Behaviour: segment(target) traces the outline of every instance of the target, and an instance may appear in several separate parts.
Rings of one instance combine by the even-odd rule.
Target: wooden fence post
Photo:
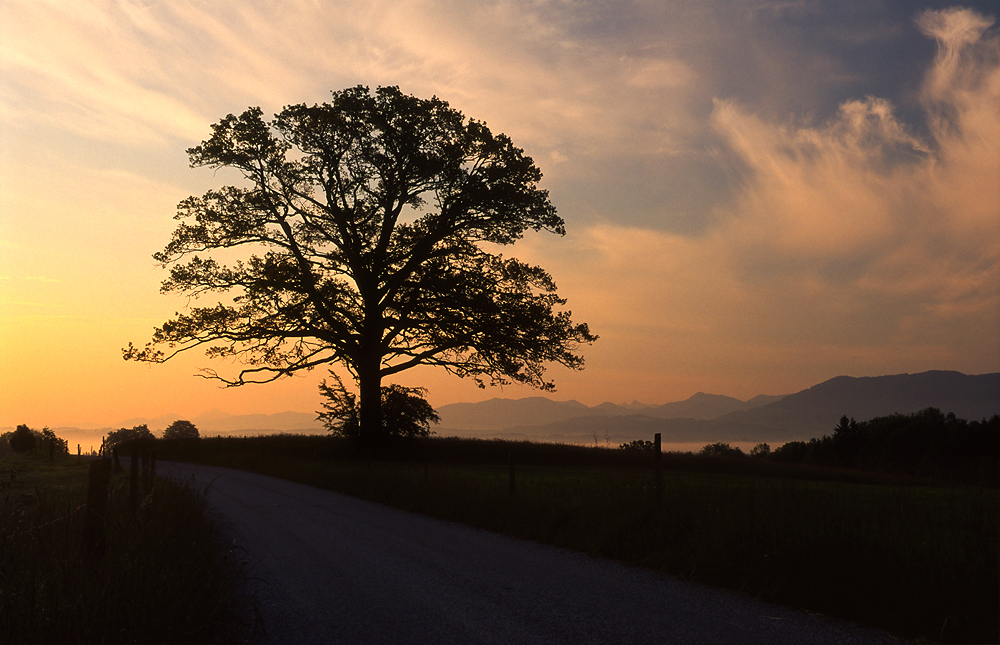
[[[654,467],[655,489],[656,500],[657,504],[662,503],[662,487],[661,464],[661,433],[655,433],[654,438]]]
[[[104,458],[93,461],[89,467],[89,475],[86,512],[84,524],[84,541],[85,553],[90,557],[97,559],[103,558],[105,551],[106,516],[108,496],[108,488],[111,470],[111,460]]]

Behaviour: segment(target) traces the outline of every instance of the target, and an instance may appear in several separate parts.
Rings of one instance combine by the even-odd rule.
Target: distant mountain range
[[[480,403],[460,403],[441,406],[437,411],[441,419],[440,427],[481,431],[502,429],[523,426],[539,426],[586,417],[625,417],[640,416],[658,419],[670,419],[685,418],[703,420],[714,419],[733,412],[748,410],[780,400],[782,396],[761,396],[745,401],[730,397],[699,392],[686,400],[657,406],[634,403],[622,405],[610,403],[589,407],[576,401],[555,401],[542,397],[531,397],[519,399],[494,398]]]
[[[683,401],[658,405],[605,403],[590,407],[576,401],[554,401],[540,396],[517,399],[496,398],[477,403],[458,403],[439,407],[440,424],[432,428],[439,436],[491,437],[584,444],[598,443],[616,445],[638,439],[651,440],[656,432],[662,433],[664,443],[767,442],[777,445],[792,440],[805,440],[831,433],[842,415],[861,421],[896,413],[911,413],[931,406],[974,421],[1000,414],[1000,373],[968,375],[952,371],[931,371],[922,373],[860,378],[839,376],[794,394],[783,396],[759,396],[747,401],[700,392]],[[203,436],[278,433],[322,434],[326,432],[314,413],[288,412],[273,414],[232,415],[215,410],[188,419],[198,427]],[[98,445],[109,430],[146,424],[157,436],[180,415],[164,415],[154,418],[132,418],[108,428],[53,428],[58,436],[68,439],[72,453],[79,442],[85,450]]]
[[[782,397],[757,397],[746,402],[729,397],[699,393],[684,401],[641,408],[608,404],[590,407],[575,401],[558,402],[538,397],[517,400],[496,399],[474,404],[443,405],[438,411],[442,420],[436,432],[442,435],[514,438],[573,443],[621,443],[638,439],[652,439],[653,433],[662,433],[664,443],[688,443],[721,441],[782,443],[793,440],[805,440],[831,433],[842,415],[861,420],[897,413],[911,413],[931,406],[972,421],[1000,414],[1000,372],[973,376],[951,371],[933,371],[924,373],[874,377],[836,377],[805,390]]]

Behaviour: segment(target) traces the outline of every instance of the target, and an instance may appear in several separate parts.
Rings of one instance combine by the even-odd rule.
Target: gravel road
[[[158,472],[209,490],[208,499],[231,540],[246,552],[247,568],[266,634],[263,643],[421,643],[570,643],[768,643],[899,643],[887,635],[816,615],[767,604],[739,594],[708,588],[641,569],[433,519],[300,484],[224,468],[160,462]]]

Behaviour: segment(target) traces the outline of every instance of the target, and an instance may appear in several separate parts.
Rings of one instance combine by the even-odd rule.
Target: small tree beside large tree
[[[368,88],[359,86],[334,93],[330,104],[288,106],[267,123],[258,107],[220,120],[209,139],[188,151],[192,166],[236,169],[246,181],[181,201],[172,240],[154,259],[172,268],[160,291],[198,297],[215,291],[232,295],[231,300],[177,314],[154,331],[152,341],[142,349],[129,345],[124,358],[159,363],[189,349],[205,345],[208,357],[232,357],[244,364],[234,377],[204,369],[202,374],[233,386],[270,381],[324,364],[341,364],[360,387],[359,436],[375,438],[383,426],[383,380],[418,365],[438,366],[483,385],[517,382],[550,391],[555,386],[545,378],[545,364],[556,363],[577,370],[584,365],[577,347],[597,340],[585,324],[574,324],[547,271],[493,251],[518,241],[528,229],[564,234],[564,223],[538,183],[542,173],[523,151],[479,121],[470,120],[438,98],[418,99],[392,87]],[[243,248],[255,250],[226,264],[204,254]]]
[[[381,426],[378,430],[375,439],[391,439],[425,437],[431,435],[430,424],[440,422],[439,416],[424,398],[425,388],[411,388],[393,384],[381,387]],[[319,418],[327,429],[334,434],[356,440],[360,439],[360,408],[355,394],[347,390],[338,376],[331,372],[332,382],[323,381],[320,387],[320,393],[326,400],[322,402],[323,411],[319,413]]]

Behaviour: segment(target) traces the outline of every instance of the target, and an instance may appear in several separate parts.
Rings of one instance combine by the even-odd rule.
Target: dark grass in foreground
[[[85,557],[82,540],[88,461],[64,455],[51,463],[47,456],[28,454],[0,458],[0,643],[150,643],[241,642],[248,632],[239,609],[232,603],[239,585],[239,564],[225,561],[224,544],[206,515],[203,495],[159,478],[145,495],[135,519],[128,513],[128,473],[112,475],[105,558],[99,560]]]
[[[161,456],[240,468],[323,487],[416,512],[661,570],[684,578],[737,589],[759,597],[880,627],[901,635],[945,642],[997,642],[1000,599],[1000,492],[994,489],[928,485],[876,475],[672,454],[663,455],[663,499],[656,505],[650,460],[621,451],[518,442],[435,439],[414,443],[409,451],[372,460],[333,438],[283,435],[245,439],[205,439],[188,444],[160,444]],[[508,457],[512,451],[516,465],[516,497],[510,495]]]

